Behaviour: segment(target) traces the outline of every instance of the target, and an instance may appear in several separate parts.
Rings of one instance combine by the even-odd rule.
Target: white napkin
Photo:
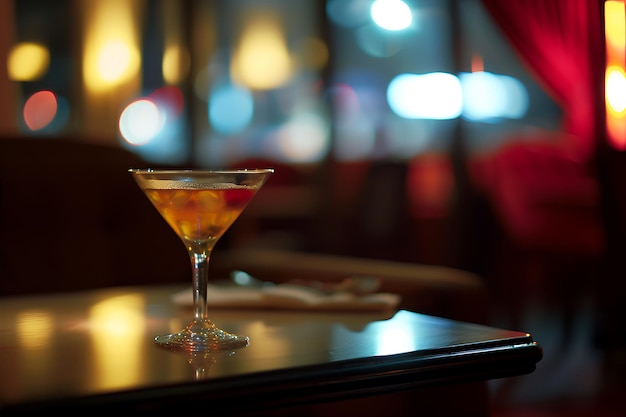
[[[327,293],[304,286],[289,284],[279,284],[274,286],[259,288],[247,288],[231,286],[208,285],[207,304],[213,308],[253,308],[306,310],[325,311],[385,311],[395,309],[400,301],[400,295],[389,293],[375,293],[364,295],[358,295],[347,292],[339,292]],[[184,306],[192,306],[193,302],[192,289],[187,289],[176,293],[172,297],[174,303]]]

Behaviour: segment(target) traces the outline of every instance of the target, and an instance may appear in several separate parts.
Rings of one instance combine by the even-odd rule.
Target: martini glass
[[[156,345],[169,349],[194,352],[223,350],[244,347],[249,343],[248,337],[229,333],[220,329],[208,318],[207,297],[208,272],[210,256],[218,240],[239,216],[273,171],[272,169],[227,170],[219,171],[197,170],[167,170],[131,169],[130,172],[147,197],[183,242],[189,254],[192,267],[194,318],[186,328],[177,333],[155,337]]]

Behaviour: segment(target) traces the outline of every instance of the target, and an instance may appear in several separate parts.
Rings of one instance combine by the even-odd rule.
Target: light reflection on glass
[[[210,351],[203,352],[191,352],[189,355],[188,362],[193,369],[194,379],[198,380],[207,379],[210,375],[210,371],[212,367],[217,361],[216,354]]]
[[[90,333],[94,344],[95,374],[96,378],[93,382],[96,386],[107,387],[116,387],[127,386],[141,380],[141,347],[145,336],[144,301],[141,296],[131,294],[107,299],[94,305],[90,311]]]
[[[48,312],[39,310],[31,310],[20,313],[16,319],[16,327],[17,337],[22,348],[29,349],[35,349],[48,345],[52,332],[53,324],[53,320],[51,316]]]

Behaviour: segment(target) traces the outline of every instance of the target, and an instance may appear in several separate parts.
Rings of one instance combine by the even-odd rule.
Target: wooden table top
[[[224,330],[250,336],[250,346],[230,352],[194,354],[164,350],[153,343],[154,336],[183,329],[193,315],[191,309],[174,305],[170,296],[185,287],[179,286],[123,287],[84,292],[0,298],[0,412],[4,415],[36,415],[56,411],[113,414],[121,411],[138,415],[171,409],[184,403],[189,410],[197,410],[212,401],[212,415],[249,411],[249,407],[263,409],[434,385],[508,377],[532,372],[542,356],[541,347],[526,333],[461,322],[405,311],[382,313],[320,312],[265,310],[217,310],[209,312],[211,319]]]

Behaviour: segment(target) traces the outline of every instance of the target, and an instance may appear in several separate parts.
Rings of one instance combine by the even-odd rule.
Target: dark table
[[[425,390],[434,386],[452,387],[467,383],[531,373],[542,356],[541,348],[529,334],[439,318],[401,310],[387,313],[307,312],[260,310],[218,310],[211,312],[211,318],[222,329],[250,336],[251,345],[234,351],[211,354],[193,354],[167,351],[155,346],[152,340],[155,335],[177,331],[186,325],[192,314],[190,309],[173,305],[169,296],[184,287],[177,286],[102,289],[96,291],[4,298],[0,299],[0,415],[40,415],[61,412],[86,415],[221,415],[272,412],[297,406],[412,390]]]

